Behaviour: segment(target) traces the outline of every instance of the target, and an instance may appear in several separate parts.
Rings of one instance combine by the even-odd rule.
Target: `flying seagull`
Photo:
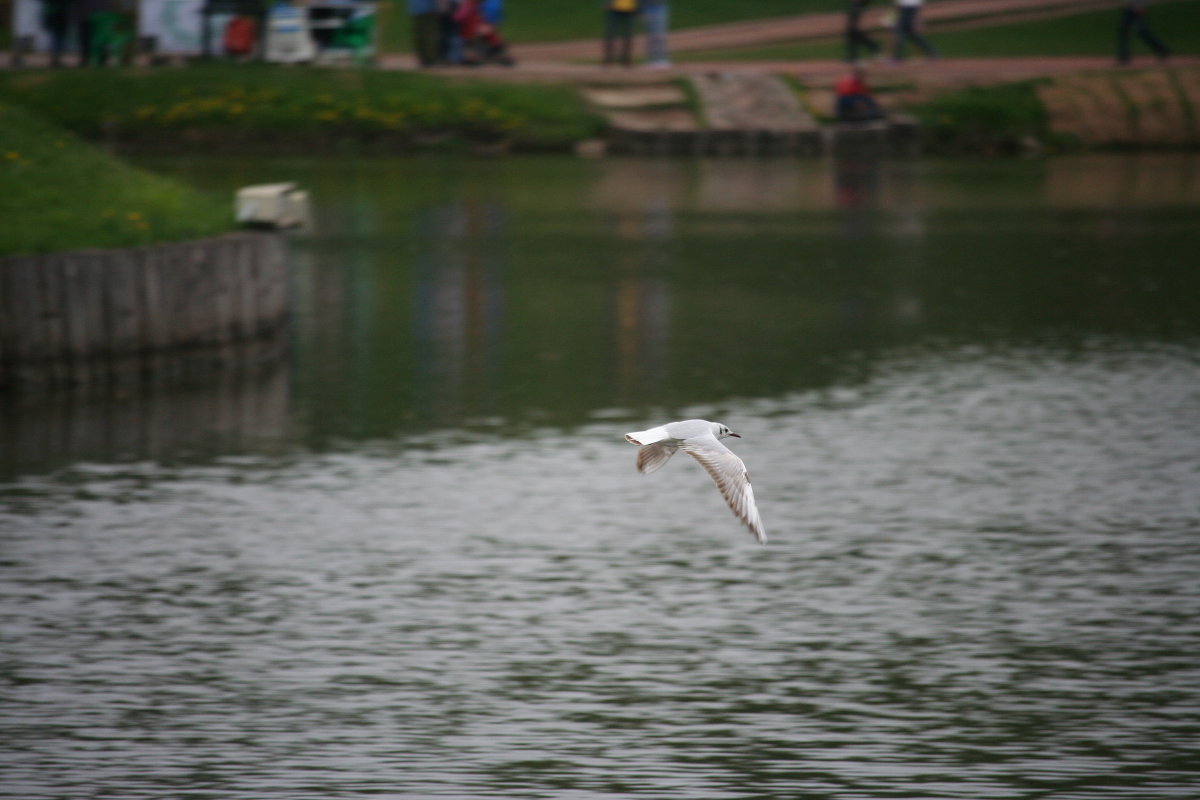
[[[728,437],[742,438],[723,424],[699,419],[692,419],[668,423],[664,425],[625,434],[626,441],[640,446],[637,461],[638,472],[648,474],[662,467],[678,449],[682,449],[698,461],[709,473],[732,511],[762,545],[767,542],[767,537],[756,506],[750,481],[743,461],[718,440]]]

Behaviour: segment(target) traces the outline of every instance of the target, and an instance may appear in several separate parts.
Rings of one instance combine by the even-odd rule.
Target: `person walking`
[[[936,58],[940,55],[936,49],[920,32],[921,25],[920,12],[923,0],[896,0],[897,15],[893,61],[898,62],[903,60],[906,43],[910,40],[922,50],[928,58]]]
[[[1160,60],[1166,60],[1171,53],[1162,40],[1149,28],[1147,21],[1148,0],[1123,0],[1118,29],[1118,38],[1117,59],[1120,64],[1129,64],[1131,57],[1131,39],[1135,34],[1153,50]]]
[[[67,46],[72,26],[74,15],[74,0],[42,0],[41,20],[43,28],[50,38],[51,52],[51,67],[58,67],[62,65],[62,58]]]
[[[414,51],[420,66],[427,67],[436,64],[440,57],[440,20],[437,0],[408,0],[408,8],[410,16]]]
[[[858,59],[858,51],[860,47],[865,47],[871,55],[878,55],[882,49],[880,44],[862,29],[862,18],[871,0],[849,0],[847,11],[847,20],[845,37],[846,49],[846,62],[855,63]]]
[[[647,34],[647,67],[654,69],[664,69],[670,67],[670,61],[667,44],[667,34],[669,18],[668,0],[641,0],[640,8]]]
[[[80,38],[80,66],[106,66],[110,56],[119,56],[114,52],[110,52],[112,41],[106,41],[104,35],[104,23],[106,16],[114,10],[110,0],[78,0],[75,6],[80,18],[79,34]]]
[[[632,40],[635,18],[638,12],[638,0],[606,0],[605,5],[604,53],[603,64],[621,63],[629,67],[632,63]]]

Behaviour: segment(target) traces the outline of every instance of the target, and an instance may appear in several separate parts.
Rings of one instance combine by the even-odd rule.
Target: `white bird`
[[[696,419],[668,423],[642,431],[627,433],[624,437],[630,442],[640,446],[637,461],[638,472],[648,474],[660,468],[678,449],[682,449],[694,458],[707,470],[735,516],[745,525],[761,544],[767,543],[767,537],[757,509],[749,477],[742,460],[718,440],[728,437],[742,438],[723,424]]]

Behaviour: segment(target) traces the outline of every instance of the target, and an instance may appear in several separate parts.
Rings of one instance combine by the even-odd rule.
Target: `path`
[[[523,62],[512,68],[481,68],[451,67],[437,68],[432,74],[510,82],[532,82],[625,85],[655,85],[681,76],[717,73],[737,73],[791,75],[809,86],[830,87],[846,70],[846,64],[835,60],[807,60],[803,61],[707,62],[690,62],[678,64],[667,70],[630,69],[558,62]],[[1107,57],[1070,56],[1064,57],[949,58],[932,61],[911,60],[900,64],[880,64],[871,68],[872,83],[901,82],[933,86],[958,86],[1011,82],[1035,77],[1114,69],[1114,60]],[[386,60],[385,68],[411,69],[411,59],[397,55]],[[1200,56],[1176,56],[1170,61],[1173,66],[1200,66]],[[1155,66],[1157,62],[1150,57],[1135,60],[1131,68]]]

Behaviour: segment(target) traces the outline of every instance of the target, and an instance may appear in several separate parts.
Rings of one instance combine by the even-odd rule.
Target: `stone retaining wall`
[[[1185,68],[1133,69],[1096,74],[1065,76],[1038,86],[1037,91],[1049,115],[1051,127],[1056,133],[1071,135],[1084,146],[1138,149],[1200,149],[1200,70]]]
[[[67,382],[149,361],[169,353],[200,352],[271,338],[285,326],[288,315],[288,271],[284,239],[276,233],[248,232],[189,242],[154,245],[122,250],[90,250],[0,258],[0,386],[18,382],[32,373],[46,382]]]

